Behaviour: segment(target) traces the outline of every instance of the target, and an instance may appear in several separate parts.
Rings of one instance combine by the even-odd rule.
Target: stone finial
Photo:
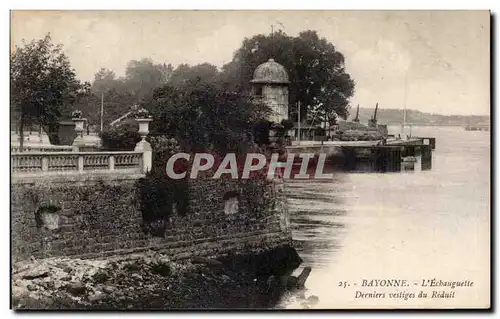
[[[84,145],[85,144],[83,139],[84,125],[87,119],[82,117],[82,112],[78,110],[75,110],[72,114],[72,120],[75,124],[75,131],[77,135],[72,144],[75,149],[77,152],[79,147]]]
[[[153,119],[145,118],[140,118],[135,120],[139,123],[139,128],[138,132],[141,137],[142,141],[143,139],[143,142],[149,133],[149,124],[152,120]]]
[[[144,173],[150,172],[152,165],[152,148],[150,144],[146,139],[146,138],[149,133],[149,123],[152,122],[152,118],[149,116],[149,112],[144,109],[140,109],[135,115],[135,120],[139,123],[139,128],[138,132],[141,137],[141,141],[137,143],[134,150],[143,154],[142,167]]]

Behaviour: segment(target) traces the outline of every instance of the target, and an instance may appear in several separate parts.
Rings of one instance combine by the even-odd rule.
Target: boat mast
[[[406,125],[406,121],[407,103],[407,95],[408,77],[408,71],[407,69],[405,80],[405,85],[404,102],[403,120],[402,129],[402,133],[404,136]]]
[[[356,115],[353,121],[353,122],[358,123],[359,123],[359,105],[358,103],[357,108]]]

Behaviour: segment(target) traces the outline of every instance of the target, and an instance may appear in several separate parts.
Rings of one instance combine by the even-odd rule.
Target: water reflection
[[[475,290],[448,301],[441,301],[441,305],[451,306],[463,303],[477,305],[484,301],[489,291],[489,191],[490,155],[489,132],[466,132],[459,128],[415,128],[416,135],[437,137],[437,148],[433,153],[433,166],[431,171],[413,171],[398,173],[334,173],[334,180],[329,183],[310,181],[287,181],[287,189],[292,228],[295,245],[304,262],[302,266],[312,266],[312,271],[305,290],[287,294],[277,308],[350,308],[388,306],[415,307],[420,305],[418,300],[403,301],[387,300],[355,300],[351,294],[335,288],[339,280],[358,279],[362,276],[394,276],[404,277],[427,276],[447,278],[454,280],[473,277],[476,282]]]
[[[302,182],[292,181],[287,182],[288,205],[291,212],[291,222],[295,246],[304,260],[304,264],[311,265],[316,267],[331,261],[332,256],[331,252],[340,249],[340,245],[338,239],[343,235],[345,226],[337,217],[346,215],[344,200],[340,192],[342,179],[341,175],[337,175],[332,183],[316,183],[313,181]]]

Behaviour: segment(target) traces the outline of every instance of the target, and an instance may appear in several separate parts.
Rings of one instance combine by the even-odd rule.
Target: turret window
[[[259,87],[256,87],[255,94],[257,96],[262,96],[263,94],[263,88],[261,86],[257,86]]]

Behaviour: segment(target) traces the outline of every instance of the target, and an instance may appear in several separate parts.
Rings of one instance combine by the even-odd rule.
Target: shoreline
[[[296,278],[290,275],[303,262],[293,247],[285,245],[256,254],[232,255],[216,259],[196,257],[180,262],[171,261],[166,255],[150,252],[128,258],[103,260],[95,259],[51,258],[19,263],[13,266],[12,291],[12,306],[16,311],[41,310],[155,310],[182,309],[186,310],[207,309],[273,309],[288,290],[295,289]]]

